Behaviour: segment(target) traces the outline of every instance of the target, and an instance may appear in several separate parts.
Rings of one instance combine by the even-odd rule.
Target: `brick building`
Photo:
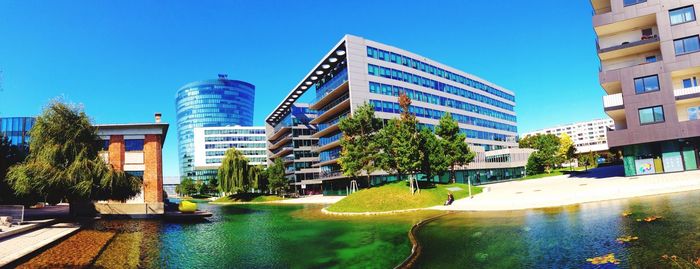
[[[111,124],[96,125],[103,146],[100,156],[115,169],[139,177],[143,180],[142,190],[140,194],[124,202],[110,201],[101,201],[96,203],[97,210],[102,214],[138,216],[146,216],[152,214],[160,214],[164,213],[163,192],[162,150],[169,124],[160,122],[160,114],[156,114],[155,123]]]

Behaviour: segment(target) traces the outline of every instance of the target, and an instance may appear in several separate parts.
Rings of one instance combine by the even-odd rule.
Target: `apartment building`
[[[193,129],[194,157],[194,168],[198,171],[208,171],[203,174],[216,174],[217,170],[220,166],[227,150],[234,148],[241,152],[248,160],[250,165],[267,165],[266,138],[265,131],[265,127],[235,126],[227,126],[225,127],[198,127]]]
[[[433,128],[445,112],[450,112],[466,135],[468,143],[488,151],[513,148],[517,147],[516,137],[517,133],[514,93],[485,80],[410,52],[356,36],[346,35],[328,52],[290,92],[266,119],[268,125],[275,126],[289,114],[289,109],[307,90],[316,96],[309,108],[317,111],[317,116],[310,123],[317,126],[317,132],[312,135],[318,139],[319,162],[315,165],[323,182],[324,193],[339,193],[347,188],[349,180],[342,175],[337,161],[341,151],[339,140],[342,135],[338,127],[338,121],[352,113],[356,107],[368,103],[374,106],[377,117],[386,120],[399,116],[400,110],[397,99],[400,92],[405,92],[412,100],[411,112],[416,115],[421,125],[428,128]],[[513,167],[505,163],[503,169]]]
[[[290,184],[295,191],[302,195],[311,194],[317,194],[321,192],[321,180],[319,180],[319,169],[316,165],[319,159],[319,155],[317,151],[319,142],[319,138],[314,136],[317,130],[317,126],[310,123],[316,118],[316,111],[310,108],[308,104],[302,103],[286,104],[288,113],[277,121],[267,121],[266,127],[268,163],[271,164],[277,159],[281,159],[284,164],[285,170],[285,174]]]
[[[522,134],[522,138],[539,134],[552,134],[558,136],[560,136],[565,133],[571,138],[576,149],[576,154],[592,152],[605,152],[609,149],[607,141],[607,130],[614,130],[614,123],[612,119],[598,119],[596,120],[573,123],[538,130]]]
[[[700,132],[700,88],[696,82],[700,73],[700,26],[695,18],[700,1],[677,0],[591,0],[594,11],[592,22],[597,36],[597,46],[600,63],[599,75],[600,83],[606,94],[603,98],[604,111],[614,120],[615,130],[607,133],[609,147],[624,156],[625,175],[630,176],[698,169],[698,147]]]

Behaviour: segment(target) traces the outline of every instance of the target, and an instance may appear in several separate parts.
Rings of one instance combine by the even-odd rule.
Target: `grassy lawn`
[[[462,190],[452,192],[456,200],[457,199],[468,197],[468,191],[467,184],[437,184],[433,187],[426,188],[422,188],[420,194],[411,195],[409,186],[407,182],[401,181],[367,189],[363,189],[350,195],[330,206],[327,210],[335,212],[378,212],[407,209],[424,208],[443,204],[446,201],[448,192],[451,192],[446,188],[458,187]],[[472,186],[472,193],[476,194],[482,191],[481,187]]]
[[[270,195],[258,193],[247,193],[243,194],[235,194],[228,196],[219,198],[213,202],[218,203],[230,203],[251,202],[264,202],[281,200],[284,198],[274,195]]]
[[[546,173],[531,175],[518,179],[519,180],[526,180],[542,178],[554,176],[557,176],[566,174],[571,173],[572,169],[567,167],[568,168],[561,168],[552,170],[549,174]],[[586,167],[575,167],[574,169],[573,167],[573,172],[584,171]],[[590,166],[589,169],[593,169]]]

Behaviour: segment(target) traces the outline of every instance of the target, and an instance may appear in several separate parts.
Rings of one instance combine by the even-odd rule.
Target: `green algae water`
[[[671,268],[669,260],[663,260],[662,255],[675,255],[681,259],[693,261],[700,256],[700,191],[641,198],[590,203],[556,208],[503,212],[464,212],[447,215],[427,224],[417,231],[417,237],[424,249],[415,265],[419,268]],[[89,267],[120,268],[392,268],[402,262],[410,252],[411,246],[407,236],[408,230],[414,223],[443,212],[428,211],[382,216],[342,217],[321,214],[321,206],[303,205],[230,205],[224,206],[199,204],[200,208],[213,211],[214,215],[210,221],[202,223],[171,223],[154,220],[101,220],[83,229],[115,234]],[[613,253],[618,264],[593,265],[587,259]],[[39,253],[36,258],[49,268],[61,267],[61,264],[48,264],[56,257],[42,257]],[[639,239],[626,243],[620,243],[615,240],[624,236],[635,236]],[[53,247],[81,252],[81,246],[67,246],[59,244]],[[663,217],[653,222],[644,222],[644,217],[657,216]]]

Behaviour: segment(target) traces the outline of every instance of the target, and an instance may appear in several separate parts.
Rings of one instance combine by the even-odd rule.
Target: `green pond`
[[[425,225],[417,234],[424,249],[417,262],[418,268],[668,268],[670,262],[661,258],[663,254],[674,255],[690,261],[700,256],[700,191],[642,198],[601,202],[556,208],[505,212],[461,212],[447,215]],[[442,213],[426,211],[384,216],[342,217],[323,215],[320,206],[302,205],[231,205],[223,206],[199,204],[200,208],[213,211],[215,215],[210,221],[202,223],[170,223],[158,221],[130,220],[99,221],[85,229],[113,231],[118,234],[99,255],[96,264],[112,267],[110,262],[118,262],[121,254],[136,251],[139,267],[164,268],[392,268],[402,262],[411,251],[407,233],[412,224],[422,219]],[[613,253],[620,264],[593,265],[585,259]],[[616,238],[628,235],[640,238],[629,243],[617,243]],[[663,217],[653,222],[642,221],[645,217],[655,215]],[[119,242],[138,237],[138,243]],[[631,212],[630,216],[622,216],[623,212]],[[118,243],[124,246],[112,247]]]

